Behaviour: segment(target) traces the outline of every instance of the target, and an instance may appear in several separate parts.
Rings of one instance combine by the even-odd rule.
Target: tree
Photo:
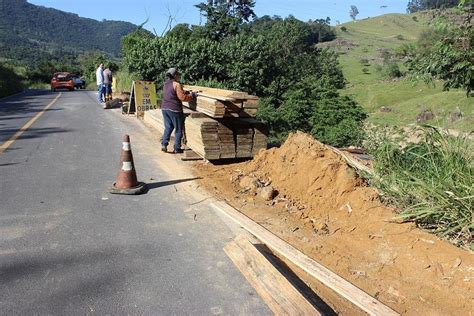
[[[465,90],[468,97],[474,89],[474,30],[471,25],[469,14],[466,14],[464,22],[460,24],[442,20],[438,20],[431,32],[432,35],[420,41],[413,56],[409,56],[407,63],[413,77],[423,79],[428,82],[432,82],[435,79],[443,80],[443,86],[444,90],[448,90],[452,88],[459,88]],[[432,39],[431,43],[426,41],[427,38]]]
[[[200,12],[207,20],[205,25],[207,30],[208,36],[212,39],[221,39],[231,35],[234,35],[238,33],[241,25],[245,22],[249,22],[256,16],[253,10],[255,4],[255,0],[208,0],[207,4],[203,2],[195,5],[200,11]]]
[[[349,12],[351,18],[355,21],[356,19],[356,17],[359,13],[358,9],[355,5],[351,5],[351,8]]]
[[[437,9],[449,8],[454,7],[459,5],[460,1],[458,0],[410,0],[408,3],[407,7],[407,11],[408,13],[412,13],[424,10]]]

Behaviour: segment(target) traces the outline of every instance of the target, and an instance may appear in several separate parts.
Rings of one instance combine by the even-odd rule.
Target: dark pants
[[[168,145],[170,138],[171,134],[175,129],[175,137],[174,150],[177,150],[181,149],[181,143],[183,135],[184,119],[184,114],[181,112],[175,112],[168,110],[162,110],[165,128],[162,141],[162,145],[166,147]]]

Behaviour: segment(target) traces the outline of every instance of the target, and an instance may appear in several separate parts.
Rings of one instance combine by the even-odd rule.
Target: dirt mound
[[[297,133],[290,136],[282,147],[261,152],[253,161],[249,162],[242,168],[243,174],[253,174],[263,183],[272,184],[279,193],[280,199],[288,199],[293,207],[290,211],[297,209],[307,217],[326,215],[331,215],[349,203],[349,196],[352,205],[361,208],[372,206],[372,202],[378,195],[372,190],[365,188],[362,179],[357,178],[354,170],[349,167],[341,157],[325,146],[308,135],[303,133]]]
[[[416,228],[414,224],[393,222],[395,211],[381,204],[378,192],[365,184],[340,156],[307,134],[297,133],[290,136],[282,147],[261,151],[253,161],[226,166],[199,165],[197,169],[204,186],[222,196],[248,216],[343,277],[403,314],[468,314],[474,310],[474,259],[472,254]],[[313,284],[317,291],[340,312],[352,313],[351,307],[341,308],[340,301],[317,284]],[[268,201],[262,197],[262,190],[269,187],[275,191],[275,199]]]

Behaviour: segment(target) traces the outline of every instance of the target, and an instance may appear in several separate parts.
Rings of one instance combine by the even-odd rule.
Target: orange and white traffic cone
[[[143,193],[146,189],[146,183],[138,182],[137,179],[131,148],[129,135],[124,135],[122,145],[120,160],[121,168],[117,176],[116,182],[115,182],[110,190],[110,193],[117,194],[122,194],[133,195]]]

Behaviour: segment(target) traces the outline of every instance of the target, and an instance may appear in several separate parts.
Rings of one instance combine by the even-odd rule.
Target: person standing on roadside
[[[184,124],[183,101],[188,102],[196,98],[196,93],[186,94],[179,82],[180,74],[176,68],[170,68],[166,74],[167,79],[164,84],[163,91],[163,101],[161,106],[164,122],[164,128],[165,128],[162,140],[162,152],[168,152],[167,148],[173,129],[175,132],[175,140],[173,153],[182,153],[181,142],[182,141]]]
[[[104,69],[103,71],[104,65],[101,63],[97,69],[96,72],[96,78],[98,89],[98,99],[99,103],[104,103],[104,101],[103,96],[105,91],[104,86]]]
[[[112,100],[112,82],[113,78],[112,76],[111,65],[109,64],[103,73],[104,82],[105,92],[105,100],[106,102]]]

